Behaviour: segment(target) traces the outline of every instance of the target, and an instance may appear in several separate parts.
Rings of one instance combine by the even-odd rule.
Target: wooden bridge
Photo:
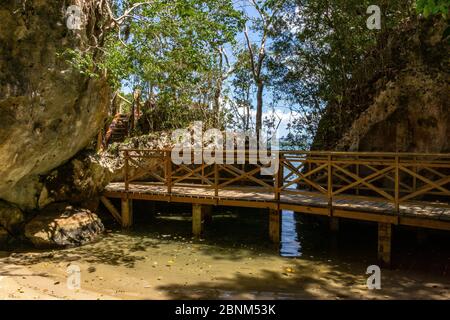
[[[390,263],[392,225],[398,225],[445,230],[450,230],[450,154],[375,153],[279,151],[273,152],[279,160],[277,173],[272,176],[260,175],[265,165],[248,163],[255,155],[244,151],[246,164],[206,163],[191,165],[184,164],[176,165],[172,163],[170,150],[130,150],[122,150],[124,163],[124,181],[109,184],[102,198],[103,203],[123,227],[130,227],[132,223],[132,200],[139,200],[187,203],[193,206],[193,233],[197,236],[202,233],[204,221],[210,213],[213,206],[233,206],[268,209],[270,238],[275,242],[280,242],[280,218],[283,210],[330,217],[332,227],[337,228],[339,218],[353,219],[378,223],[378,256],[386,264]],[[121,198],[121,212],[117,210],[108,198]],[[234,150],[234,160],[243,155]]]

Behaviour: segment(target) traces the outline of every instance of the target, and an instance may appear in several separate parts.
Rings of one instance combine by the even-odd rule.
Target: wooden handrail
[[[283,195],[318,191],[318,195],[326,198],[331,209],[335,200],[344,197],[365,198],[372,201],[383,201],[392,203],[397,214],[401,213],[400,207],[402,203],[423,197],[443,198],[446,203],[450,198],[450,154],[390,153],[303,151],[279,151],[279,168],[273,176],[260,176],[261,170],[264,166],[260,164],[248,164],[249,159],[255,152],[244,150],[234,150],[234,155],[245,153],[246,165],[236,164],[218,163],[187,164],[177,165],[172,163],[170,149],[159,150],[143,149],[123,149],[125,159],[124,174],[125,190],[129,190],[130,182],[143,180],[150,184],[149,177],[156,177],[158,183],[165,185],[169,194],[176,185],[188,185],[194,188],[205,188],[214,190],[214,196],[218,198],[221,190],[246,186],[274,194],[272,200],[280,202]],[[165,173],[161,175],[154,172],[161,169]],[[129,172],[133,166],[133,177]],[[143,165],[136,165],[144,159]]]
[[[274,149],[270,152],[277,152],[280,154],[290,154],[319,155],[326,156],[330,155],[335,156],[370,156],[386,156],[394,158],[397,156],[402,157],[435,157],[450,158],[450,153],[419,153],[397,152],[360,152],[352,151],[348,152],[344,151],[318,151],[296,150],[286,150]],[[119,149],[120,152],[158,152],[163,153],[168,151],[170,152],[173,150],[170,148],[159,149],[133,148],[125,148],[123,149]],[[235,154],[238,153],[257,153],[258,151],[253,151],[246,149],[248,150],[234,150]],[[191,149],[191,153],[207,150],[206,148],[202,149]],[[225,155],[225,148],[224,153]]]

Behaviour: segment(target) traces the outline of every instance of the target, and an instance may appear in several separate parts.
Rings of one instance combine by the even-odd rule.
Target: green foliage
[[[289,125],[290,133],[286,142],[303,146],[310,144],[327,105],[337,105],[335,119],[326,123],[330,132],[340,132],[337,123],[346,121],[350,116],[339,108],[345,103],[347,89],[358,85],[387,65],[382,56],[376,61],[367,58],[377,42],[405,21],[418,13],[426,17],[434,15],[448,16],[450,0],[401,0],[379,1],[382,13],[382,31],[370,30],[366,27],[368,5],[378,4],[371,0],[264,0],[248,1],[247,5],[253,5],[258,13],[244,19],[244,13],[235,9],[234,0],[154,0],[139,6],[109,32],[101,48],[101,60],[91,51],[68,50],[61,55],[77,70],[91,78],[107,72],[111,87],[129,92],[136,88],[141,88],[143,100],[151,101],[153,108],[146,110],[141,128],[148,130],[163,130],[186,126],[194,120],[202,120],[209,124],[214,122],[213,106],[217,101],[217,92],[221,93],[227,106],[231,106],[235,114],[234,125],[245,130],[250,129],[256,84],[246,42],[236,44],[237,34],[242,32],[247,18],[252,34],[254,62],[264,47],[260,80],[264,83],[265,90],[275,94],[274,100],[292,104],[295,116]],[[228,46],[235,48],[235,63],[228,87],[224,84],[225,67],[222,48]],[[143,0],[113,0],[113,12],[116,17],[123,15],[127,9]],[[230,120],[230,115],[222,111],[221,117],[225,123]],[[256,40],[269,39],[262,45]],[[444,38],[450,33],[447,28]],[[226,90],[229,96],[223,97]]]
[[[92,52],[84,52],[84,53],[79,50],[67,49],[63,52],[56,55],[69,63],[72,67],[75,70],[82,74],[92,78],[96,78],[99,77],[100,67],[101,65],[97,63],[94,59]]]
[[[450,1],[448,0],[417,0],[416,6],[417,12],[423,14],[426,18],[432,15],[441,15],[445,17],[447,17],[449,13],[450,5]]]
[[[154,0],[148,4],[137,7],[118,29],[118,34],[111,35],[107,40],[105,65],[115,88],[124,87],[130,89],[141,88],[143,100],[149,100],[158,107],[146,115],[147,120],[158,124],[158,129],[163,130],[186,125],[186,121],[194,119],[203,120],[204,113],[193,112],[195,104],[210,107],[213,102],[215,86],[223,71],[219,63],[219,49],[228,43],[232,43],[242,23],[241,14],[233,8],[232,0]],[[113,8],[116,16],[120,16],[129,8],[142,1],[129,0],[127,1],[116,1]]]
[[[366,22],[368,16],[366,12],[367,8],[374,3],[370,0],[287,0],[272,32],[274,57],[270,63],[273,80],[281,99],[289,100],[298,116],[294,118],[290,125],[292,132],[291,138],[299,144],[309,143],[304,138],[314,136],[326,105],[333,104],[339,106],[344,102],[346,89],[366,80],[368,75],[380,70],[384,62],[381,58],[377,61],[366,61],[367,54],[375,45],[380,36],[388,33],[413,14],[413,0],[392,0],[380,5],[382,13],[382,31],[367,29]],[[338,111],[334,118],[338,123],[343,115]],[[356,72],[362,64],[366,66],[362,72]]]
[[[180,108],[179,106],[167,105],[162,101],[150,109],[146,109],[139,121],[137,127],[135,135],[142,135],[151,132],[157,132],[189,127],[193,122],[203,120],[204,128],[208,129],[216,127],[214,122],[215,116],[212,110],[203,105],[195,105],[188,108]],[[225,119],[229,116],[226,112],[222,112],[221,117],[222,123],[226,123],[230,119]]]

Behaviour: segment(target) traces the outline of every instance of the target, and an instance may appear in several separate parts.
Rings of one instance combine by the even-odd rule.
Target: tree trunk
[[[262,81],[258,81],[257,86],[257,100],[256,119],[256,131],[258,142],[259,144],[259,137],[262,127],[262,120],[263,102],[263,98],[264,84]]]
[[[222,92],[222,82],[219,80],[216,85],[215,93],[214,98],[213,112],[214,116],[214,125],[217,129],[219,127],[220,123],[220,99]]]

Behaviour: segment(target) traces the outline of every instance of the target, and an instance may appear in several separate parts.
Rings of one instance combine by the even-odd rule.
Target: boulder
[[[57,204],[59,205],[51,205],[43,210],[32,220],[25,226],[25,237],[32,242],[35,247],[40,248],[59,248],[78,246],[94,241],[99,238],[104,231],[104,227],[97,215],[86,209],[75,208],[71,206]]]
[[[0,201],[0,227],[7,233],[11,234],[15,234],[19,232],[20,228],[23,223],[25,219],[23,212],[17,207],[4,201]]]
[[[0,20],[2,24],[0,31],[0,174],[0,197],[30,209],[37,206],[37,196],[40,192],[39,184],[35,185],[40,175],[46,174],[69,160],[88,145],[99,131],[106,116],[110,95],[110,89],[104,74],[94,77],[82,72],[71,64],[67,55],[62,54],[68,50],[84,51],[90,46],[101,45],[105,19],[101,2],[93,0],[66,1],[62,0],[29,0],[25,1],[0,1]],[[69,30],[66,24],[67,7],[73,4],[80,6],[84,14],[80,31]],[[96,60],[101,56],[96,52]]]
[[[24,213],[17,207],[4,201],[0,200],[0,248],[6,247],[9,241],[20,235],[25,218]]]
[[[66,164],[61,166],[46,176],[41,177],[41,182],[43,186],[39,196],[38,204],[41,209],[50,203],[59,202],[67,202],[87,208],[93,211],[97,210],[96,205],[98,197],[112,178],[112,170],[106,166],[100,156],[93,153],[83,152]]]
[[[10,235],[7,230],[0,226],[0,248],[1,248],[5,247],[7,243],[10,238]]]

